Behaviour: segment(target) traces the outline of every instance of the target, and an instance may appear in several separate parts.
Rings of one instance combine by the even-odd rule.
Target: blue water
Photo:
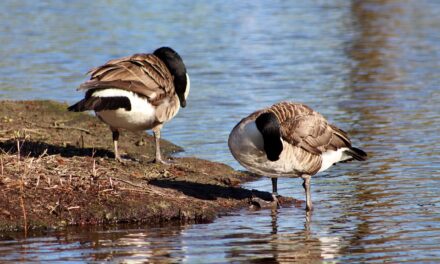
[[[440,3],[434,0],[410,1],[252,1],[248,2],[200,1],[19,1],[5,0],[0,2],[0,57],[0,99],[51,99],[73,103],[83,95],[74,89],[86,79],[85,71],[110,59],[138,52],[149,52],[160,46],[169,45],[181,54],[189,71],[192,87],[187,106],[173,121],[165,125],[163,136],[186,149],[183,154],[223,162],[242,170],[229,153],[226,142],[230,130],[242,118],[253,111],[282,100],[289,100],[306,103],[350,134],[354,144],[363,148],[371,155],[367,162],[339,165],[312,178],[312,195],[315,207],[312,217],[307,222],[303,208],[292,207],[254,212],[245,210],[220,218],[211,224],[161,227],[116,227],[101,229],[72,229],[56,234],[0,242],[0,261],[26,262],[51,260],[60,261],[88,262],[109,260],[116,262],[186,262],[190,263],[307,261],[312,262],[440,262],[440,88],[440,18]],[[279,179],[279,193],[304,200],[300,179]],[[244,187],[270,191],[269,179],[260,179]]]

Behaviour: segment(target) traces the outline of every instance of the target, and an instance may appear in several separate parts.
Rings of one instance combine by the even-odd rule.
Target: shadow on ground
[[[155,179],[148,182],[152,185],[163,188],[173,189],[181,192],[188,196],[204,200],[215,200],[219,198],[233,199],[240,200],[248,198],[249,199],[256,197],[267,201],[271,201],[272,197],[270,193],[254,190],[250,190],[239,187],[229,187],[212,184],[199,183],[186,181],[181,181],[162,179]]]
[[[103,157],[114,158],[114,153],[108,150],[101,148],[83,148],[77,147],[70,145],[65,146],[60,146],[38,141],[19,141],[19,147],[16,140],[8,140],[0,143],[0,150],[5,153],[12,154],[18,154],[18,146],[20,149],[20,156],[29,157],[39,157],[45,154],[50,155],[59,155],[63,157],[85,156],[94,157]]]

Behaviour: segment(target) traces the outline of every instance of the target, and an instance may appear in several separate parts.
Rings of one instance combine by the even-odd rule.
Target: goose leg
[[[162,127],[162,125],[158,125],[160,126],[157,126],[152,129],[155,139],[155,158],[154,162],[156,163],[160,163],[168,165],[169,163],[163,160],[161,155],[160,144],[160,135],[161,137],[160,131]]]
[[[313,209],[313,207],[311,197],[311,193],[310,186],[311,176],[305,174],[300,177],[304,180],[303,185],[303,187],[305,191],[306,195],[306,211],[312,211]]]
[[[119,132],[117,129],[113,128],[111,128],[113,141],[114,145],[114,149],[115,159],[116,160],[119,162],[122,162],[122,160],[118,150],[118,146]]]
[[[277,184],[277,178],[271,178],[272,184],[272,194],[273,200],[276,204],[277,207],[280,207],[280,203],[278,199]]]

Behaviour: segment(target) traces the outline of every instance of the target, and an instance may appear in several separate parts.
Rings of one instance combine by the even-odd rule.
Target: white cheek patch
[[[189,93],[190,89],[190,79],[188,74],[186,74],[186,77],[187,83],[184,95],[185,100],[186,99]]]

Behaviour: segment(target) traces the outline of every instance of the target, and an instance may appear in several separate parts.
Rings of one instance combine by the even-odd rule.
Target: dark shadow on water
[[[204,200],[215,200],[218,198],[236,199],[239,200],[257,198],[267,201],[271,201],[272,197],[270,193],[256,190],[249,190],[239,187],[228,187],[212,184],[207,184],[197,183],[185,181],[181,181],[161,179],[154,180],[150,181],[149,180],[149,184],[159,187],[172,189],[180,191],[186,195],[196,198]]]
[[[108,150],[100,148],[82,148],[74,146],[69,145],[65,146],[60,146],[38,141],[20,141],[20,155],[24,157],[39,157],[45,153],[45,151],[47,155],[60,155],[63,157],[86,156],[93,157],[103,157],[114,158],[114,153]],[[17,147],[17,140],[8,140],[0,143],[0,150],[5,153],[14,154],[18,154]]]

